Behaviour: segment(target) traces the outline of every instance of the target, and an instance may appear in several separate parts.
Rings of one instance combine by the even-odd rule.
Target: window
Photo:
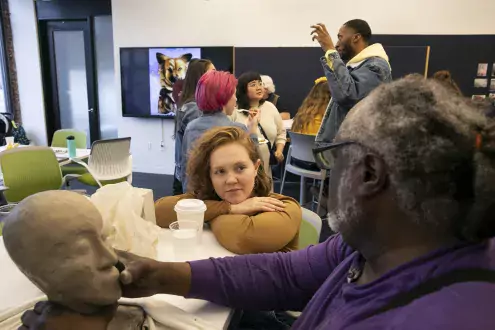
[[[7,51],[6,43],[7,39],[6,37],[11,33],[10,28],[10,23],[8,20],[8,0],[0,0],[0,113],[6,113],[4,112],[14,113],[11,105],[9,71]]]

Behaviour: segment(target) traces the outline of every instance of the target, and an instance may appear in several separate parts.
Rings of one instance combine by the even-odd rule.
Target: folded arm
[[[215,236],[220,244],[230,251],[239,254],[264,253],[280,251],[296,238],[298,234],[302,217],[302,213],[301,208],[297,202],[289,197],[283,197],[279,195],[279,200],[284,203],[284,211],[278,212],[262,212],[252,216],[240,214],[227,214],[218,216],[210,222],[211,228]]]
[[[157,225],[163,228],[167,228],[173,222],[177,221],[177,215],[174,209],[177,202],[184,199],[194,199],[196,198],[193,194],[188,193],[181,195],[164,197],[155,202],[155,210]],[[212,200],[208,201],[204,201],[206,205],[207,209],[205,213],[205,222],[208,222],[217,217],[221,215],[228,214],[230,211],[230,203],[223,201],[215,201]]]
[[[340,236],[333,236],[324,243],[299,251],[288,253],[277,253],[240,256],[231,258],[213,259],[190,262],[191,270],[191,282],[188,297],[208,300],[221,305],[247,310],[302,310],[337,265],[345,259],[353,251],[343,243]]]

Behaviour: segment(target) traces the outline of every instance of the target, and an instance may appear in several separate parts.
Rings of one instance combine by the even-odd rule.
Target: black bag
[[[279,163],[276,157],[275,156],[275,152],[271,143],[260,124],[258,124],[259,129],[261,133],[267,141],[267,145],[269,150],[270,155],[269,158],[269,166],[276,165]]]

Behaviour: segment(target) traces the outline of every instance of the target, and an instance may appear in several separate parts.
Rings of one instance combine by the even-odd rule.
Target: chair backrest
[[[0,153],[0,165],[3,173],[4,183],[9,189],[4,192],[7,201],[12,202],[18,202],[31,195],[40,192],[48,190],[59,190],[62,184],[62,176],[59,164],[55,155],[52,149],[47,147],[21,147],[9,150]]]
[[[121,138],[95,141],[92,146],[88,164],[92,175],[98,180],[114,180],[129,176],[132,172],[132,162],[130,154],[130,149],[131,137],[126,138]]]
[[[76,148],[79,149],[87,149],[87,136],[85,132],[80,131],[73,129],[62,129],[58,130],[54,133],[51,146],[59,148],[67,148],[67,143],[66,138],[69,136],[74,136],[75,140]]]
[[[291,157],[302,161],[311,162],[316,162],[313,155],[312,150],[314,148],[315,136],[313,135],[302,134],[289,131],[289,135],[291,140]]]
[[[299,235],[299,249],[303,249],[311,245],[318,244],[321,231],[322,223],[322,219],[315,213],[305,208],[302,208],[302,220]]]

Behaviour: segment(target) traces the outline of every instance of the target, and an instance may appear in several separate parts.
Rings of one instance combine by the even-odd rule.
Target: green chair
[[[67,148],[67,140],[66,140],[68,136],[74,136],[76,147],[78,149],[87,149],[87,137],[85,132],[80,131],[73,129],[62,129],[56,131],[53,136],[51,147],[62,148]],[[86,168],[78,164],[70,163],[72,164],[65,165],[61,167],[62,175],[64,176],[69,174],[73,174],[82,175],[87,173]]]
[[[299,233],[299,240],[298,244],[300,250],[312,245],[318,244],[321,231],[322,223],[322,219],[315,213],[305,208],[302,208],[302,220]]]
[[[19,202],[25,198],[36,193],[49,190],[59,190],[63,185],[65,180],[62,176],[58,161],[52,149],[48,147],[23,147],[4,151],[0,153],[0,165],[4,179],[4,185],[9,188],[4,193],[5,197],[9,203],[15,203]]]

